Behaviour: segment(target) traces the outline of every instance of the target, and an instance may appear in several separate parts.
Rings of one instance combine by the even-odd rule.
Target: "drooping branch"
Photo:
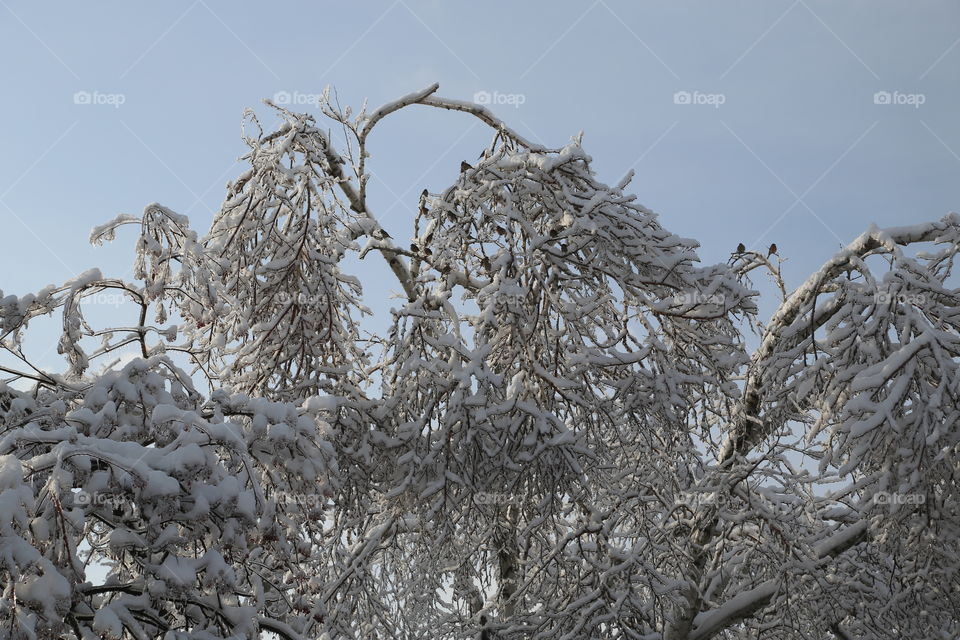
[[[812,337],[842,308],[835,300],[816,307],[816,298],[824,292],[825,286],[877,250],[883,249],[890,254],[898,254],[899,247],[914,243],[935,241],[960,223],[960,216],[953,214],[936,223],[882,230],[873,226],[825,264],[785,300],[767,326],[760,346],[752,356],[743,394],[734,416],[733,426],[719,452],[717,473],[722,473],[739,456],[747,456],[776,426],[762,414],[772,354]],[[670,636],[705,638],[711,636],[702,630],[704,622],[695,631],[693,625],[703,601],[697,586],[705,571],[707,556],[704,551],[718,535],[719,515],[708,513],[690,538],[694,547],[686,607],[674,622]],[[730,623],[716,627],[721,629],[753,615],[767,603],[775,592],[761,585],[753,598],[737,598],[731,605]],[[787,331],[803,313],[811,313],[811,319],[798,334],[787,335]],[[861,540],[866,533],[866,522],[855,525],[864,529],[856,535],[847,534],[845,549]],[[825,549],[820,557],[837,555]]]
[[[688,640],[708,640],[724,630],[754,615],[768,605],[780,586],[780,579],[770,579],[751,589],[738,594],[717,608],[697,614],[693,627]],[[869,532],[869,522],[861,521],[834,533],[831,537],[819,544],[815,549],[816,557],[821,560],[835,557],[865,540]]]
[[[890,253],[898,252],[898,246],[906,246],[915,243],[934,241],[950,228],[960,226],[960,215],[952,214],[939,222],[922,225],[881,229],[873,226],[832,258],[790,295],[773,316],[767,327],[760,346],[753,355],[737,419],[719,454],[719,462],[723,463],[734,454],[744,455],[769,433],[769,427],[760,415],[763,396],[763,382],[766,376],[764,363],[777,348],[782,347],[783,333],[822,291],[823,286],[840,275],[875,250],[883,248]],[[809,338],[834,315],[829,310],[836,312],[839,308],[834,306],[815,315],[803,337]]]
[[[472,114],[494,129],[532,151],[547,152],[545,147],[529,141],[508,127],[489,110],[475,103],[433,96],[440,86],[437,82],[419,91],[414,92],[379,107],[368,116],[357,136],[360,147],[361,162],[366,156],[367,139],[375,126],[385,117],[410,105],[417,104]],[[400,256],[400,252],[385,233],[374,215],[370,212],[363,188],[359,192],[344,176],[344,162],[329,143],[324,146],[326,158],[330,166],[332,175],[337,178],[339,186],[355,212],[365,216],[370,223],[361,230],[357,230],[355,238],[364,233],[376,239],[374,247],[381,253],[400,282],[409,300],[415,299],[416,292],[408,265]]]

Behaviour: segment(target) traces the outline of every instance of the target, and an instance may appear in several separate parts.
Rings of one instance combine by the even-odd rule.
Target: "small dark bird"
[[[415,243],[411,243],[410,246],[410,251],[414,253],[418,253],[419,249],[418,245]]]
[[[428,192],[426,188],[421,192],[419,207],[419,211],[421,215],[426,215],[427,213],[426,200],[428,196]]]
[[[460,167],[461,174],[473,168],[470,164],[465,161],[462,161]]]
[[[741,254],[745,252],[746,250],[744,243],[742,243],[742,242],[738,244],[736,251],[736,253]]]
[[[771,255],[776,254],[778,250],[776,244],[774,243],[775,244],[771,244],[768,250],[768,257]]]

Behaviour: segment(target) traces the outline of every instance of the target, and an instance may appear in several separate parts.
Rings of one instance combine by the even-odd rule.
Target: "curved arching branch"
[[[789,296],[779,308],[768,324],[759,347],[753,355],[737,417],[718,457],[718,462],[723,463],[734,455],[744,455],[770,432],[761,414],[761,406],[764,392],[763,384],[766,374],[764,363],[775,350],[783,346],[783,333],[821,292],[824,285],[840,275],[873,252],[882,248],[891,254],[899,251],[898,247],[917,243],[934,241],[950,228],[960,226],[960,216],[954,214],[939,222],[927,225],[881,229],[873,226],[828,261]],[[838,307],[829,305],[820,308],[802,336],[791,336],[791,342],[810,337],[833,317]]]

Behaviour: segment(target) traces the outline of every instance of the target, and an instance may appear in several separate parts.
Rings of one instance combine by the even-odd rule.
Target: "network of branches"
[[[438,97],[436,84],[374,110],[343,108],[327,94],[314,115],[267,103],[282,124],[267,132],[252,111],[244,116],[245,171],[232,182],[208,232],[199,236],[185,216],[157,203],[97,227],[90,240],[101,244],[129,224],[136,237],[134,279],[111,278],[95,270],[33,294],[0,296],[0,346],[5,354],[0,396],[0,636],[12,638],[242,639],[503,638],[626,640],[948,638],[960,637],[960,506],[956,484],[960,463],[960,292],[951,278],[960,239],[960,215],[893,230],[871,227],[795,288],[784,283],[777,254],[738,247],[725,264],[702,266],[695,241],[675,236],[627,191],[631,175],[612,186],[599,182],[579,138],[556,150],[531,143],[479,105]],[[489,125],[492,141],[446,190],[421,193],[410,239],[396,241],[383,229],[367,196],[371,132],[393,112],[421,107],[459,112]],[[384,335],[363,332],[363,285],[346,264],[384,258],[400,292]],[[43,370],[25,353],[24,340],[35,318],[60,316],[64,371]],[[123,294],[137,318],[126,326],[95,326],[83,301],[106,291]],[[752,276],[769,274],[781,295],[771,319],[760,322]]]

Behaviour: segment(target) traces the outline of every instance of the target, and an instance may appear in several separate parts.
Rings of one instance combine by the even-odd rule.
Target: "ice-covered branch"
[[[745,591],[741,591],[718,607],[701,613],[696,616],[689,640],[707,640],[764,609],[771,601],[781,587],[781,580],[772,579]],[[815,552],[818,559],[822,560],[835,557],[864,540],[868,536],[869,522],[861,521],[838,531],[817,546]]]
[[[764,367],[777,365],[765,364],[784,339],[783,332],[795,322],[797,318],[822,292],[823,287],[841,274],[858,267],[862,258],[880,249],[884,253],[897,253],[900,247],[916,243],[935,241],[949,231],[960,227],[960,214],[951,214],[940,221],[918,225],[881,229],[872,227],[828,261],[789,296],[776,312],[768,323],[760,345],[752,357],[752,363],[738,411],[738,416],[720,453],[719,460],[723,462],[735,453],[742,455],[768,434],[768,428],[761,414],[761,404],[764,392],[763,386],[766,375]],[[833,316],[821,309],[810,324],[807,335],[810,336]]]

